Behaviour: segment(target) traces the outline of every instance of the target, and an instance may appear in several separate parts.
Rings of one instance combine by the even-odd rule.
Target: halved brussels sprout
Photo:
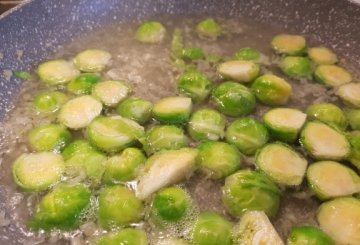
[[[360,177],[351,169],[337,162],[331,161],[320,161],[310,165],[307,171],[307,179],[310,187],[317,197],[321,199],[328,199],[343,196],[347,196],[356,193],[360,192]]]
[[[195,60],[204,59],[205,55],[202,49],[200,48],[183,48],[182,51],[181,57],[184,59]]]
[[[247,211],[263,211],[271,218],[277,214],[280,203],[280,191],[276,185],[265,175],[262,173],[250,170],[241,170],[229,176],[225,179],[225,184],[222,190],[222,198],[224,206],[230,214],[236,217],[241,217]]]
[[[241,159],[240,154],[236,147],[232,145],[222,142],[213,142],[209,141],[203,143],[198,146],[199,153],[197,162],[205,173],[208,173],[211,178],[216,179],[222,178],[227,176],[233,173],[239,169],[241,164]]]
[[[342,100],[346,105],[359,109],[360,109],[360,100],[359,96],[360,92],[360,83],[350,83],[348,84],[347,84],[340,86],[337,92],[337,94]]]
[[[96,245],[117,245],[121,244],[132,245],[148,245],[148,242],[146,234],[143,230],[140,230],[132,228],[126,228],[114,233],[110,233],[103,236],[96,242]]]
[[[73,66],[73,64],[65,60],[60,59],[58,60],[53,60],[45,62],[40,64],[37,69],[37,73],[41,81],[47,84],[54,85],[63,84],[68,82],[72,80],[78,76],[79,75],[79,71]]]
[[[244,154],[249,155],[253,155],[256,151],[258,149],[264,145],[268,141],[269,137],[268,132],[266,128],[263,124],[252,118],[241,118],[234,121],[230,124],[226,130],[226,141],[237,146],[238,149]]]
[[[339,107],[333,104],[329,103],[318,103],[312,105],[307,108],[306,112],[308,116],[312,119],[316,119],[322,122],[330,125],[336,127],[341,130],[345,130],[348,124],[348,122],[344,113]]]
[[[179,97],[169,97],[163,98],[158,101],[154,104],[153,111],[153,115],[155,119],[163,123],[168,123],[179,124],[184,123],[188,121],[191,113],[192,107],[192,103],[191,98],[177,96]]]
[[[254,82],[251,87],[255,95],[262,103],[273,106],[286,104],[292,92],[292,88],[290,84],[283,79],[279,77],[272,74],[266,74],[257,78]]]
[[[223,32],[222,28],[221,27],[214,19],[210,18],[206,19],[205,19],[198,23],[196,27],[196,32],[197,32],[199,36],[208,38],[215,39],[220,36]]]
[[[116,116],[106,117],[102,116],[93,120],[87,128],[87,136],[90,142],[95,146],[104,151],[109,152],[117,152],[123,149],[136,143],[144,134],[144,128],[138,124],[134,121],[120,116]]]
[[[33,104],[35,108],[38,112],[45,113],[49,113],[54,112],[60,109],[61,106],[66,102],[67,98],[67,96],[63,93],[55,91],[47,91],[42,93],[41,93],[36,96],[33,101]]]
[[[342,198],[338,198],[324,203],[319,207],[317,214],[317,220],[320,225],[321,229],[325,232],[334,240],[336,244],[342,244],[355,245],[360,244],[360,238],[359,234],[360,224],[360,200],[355,198],[349,197]]]
[[[143,213],[143,205],[141,201],[137,199],[134,193],[127,188],[123,186],[113,186],[109,187],[106,187],[100,191],[99,198],[98,220],[101,226],[106,229],[112,229],[128,225],[134,222],[141,220]]]
[[[280,64],[280,67],[283,72],[284,73],[290,77],[297,78],[305,77],[309,77],[310,76],[312,72],[312,68],[310,60],[308,58],[297,56],[290,56],[283,58]]]
[[[39,153],[33,153],[23,154],[15,160],[12,166],[12,172],[13,178],[16,184],[26,191],[42,191],[47,189],[51,186],[60,181],[65,169],[63,158],[59,155],[53,153],[47,152],[43,152]]]
[[[157,244],[160,245],[188,245],[190,244],[186,241],[182,239],[172,237],[170,238],[164,239],[158,242]]]
[[[225,219],[221,216],[213,212],[204,212],[199,215],[193,228],[192,235],[192,244],[195,245],[233,245],[232,236],[232,226],[230,222]]]
[[[142,125],[149,121],[151,119],[152,111],[153,106],[151,102],[138,98],[128,98],[119,104],[119,105],[116,109],[117,112],[123,117],[133,120]]]
[[[193,72],[188,72],[183,74],[178,78],[176,82],[177,84],[177,88],[180,94],[192,98],[193,102],[196,103],[200,103],[204,101],[209,95],[211,91],[213,84],[213,82],[209,79],[205,75],[201,73],[196,71],[191,71]]]
[[[360,130],[360,110],[358,109],[348,109],[350,110],[346,110],[345,113],[346,117],[349,122],[350,125],[353,130]]]
[[[136,148],[126,148],[121,154],[113,156],[108,159],[105,164],[106,166],[105,171],[103,177],[103,181],[108,184],[115,184],[123,182],[130,181],[134,179],[138,176],[141,166],[145,163],[146,158],[140,150]]]
[[[87,187],[81,184],[60,184],[42,198],[37,208],[35,213],[28,224],[28,228],[35,230],[49,230],[53,229],[70,230],[78,228],[78,227],[82,221],[82,215],[87,208],[91,206],[90,202],[91,192]]]
[[[246,83],[253,81],[259,74],[260,70],[260,66],[255,63],[251,61],[241,60],[233,60],[231,61],[227,61],[219,65],[217,70],[220,75],[224,78],[226,79],[230,79],[236,81]]]
[[[234,56],[237,60],[241,60],[254,61],[254,62],[258,61],[261,57],[261,56],[260,52],[254,49],[250,48],[243,48],[239,50],[234,54]]]
[[[302,145],[309,155],[318,160],[340,160],[345,158],[349,155],[350,151],[350,145],[348,141],[343,133],[323,123],[316,121],[312,122],[308,122],[305,126],[301,133],[300,141]]]
[[[257,152],[255,161],[257,167],[267,175],[271,179],[276,183],[280,185],[289,186],[297,186],[301,184],[303,180],[307,166],[307,160],[297,152],[287,145],[282,143],[272,143],[265,146]]]
[[[299,110],[290,108],[276,108],[268,111],[263,117],[264,123],[268,129],[272,137],[282,141],[291,143],[295,141],[298,137],[300,130],[304,124],[306,120],[306,114],[305,114]]]
[[[109,80],[111,81],[106,81],[98,83],[94,86],[92,91],[92,95],[97,98],[105,105],[111,107],[115,106],[126,98],[130,94],[131,90],[129,86],[123,81],[115,81]]]
[[[314,73],[314,77],[318,82],[330,87],[336,87],[345,84],[349,83],[353,80],[352,79],[351,75],[344,68],[334,65],[319,65],[316,69]]]
[[[145,199],[154,192],[160,189],[169,185],[177,182],[183,179],[191,173],[195,166],[196,159],[198,154],[198,150],[190,148],[183,148],[178,150],[172,150],[160,152],[157,153],[152,156],[146,161],[143,173],[140,175],[136,191],[137,197],[141,199]]]
[[[351,152],[347,160],[348,160],[355,166],[360,170],[360,131],[353,131],[347,135],[347,137],[351,146]]]
[[[97,49],[88,49],[77,54],[74,59],[74,63],[76,67],[80,70],[84,72],[98,72],[102,71],[109,62],[111,58],[111,54],[108,52],[103,50]]]
[[[74,79],[67,84],[67,90],[72,93],[79,95],[84,94],[91,94],[91,93],[93,86],[99,82],[101,78],[98,74],[94,73],[82,73]]]
[[[324,47],[316,47],[312,48],[309,48],[307,51],[308,55],[311,60],[317,64],[322,65],[332,65],[336,63],[337,61],[337,57],[335,53],[329,49]]]
[[[151,44],[160,43],[164,38],[166,33],[166,29],[165,28],[161,23],[154,21],[150,22],[146,22],[140,25],[136,31],[135,35],[135,39],[143,43],[147,43]]]
[[[242,85],[235,82],[224,82],[214,89],[212,93],[212,99],[216,106],[219,111],[228,116],[236,117],[243,116],[247,115],[253,111],[256,105],[256,101],[255,97],[251,91],[246,87]]]
[[[200,141],[207,140],[211,140],[216,141],[224,137],[225,121],[224,117],[220,113],[215,110],[209,109],[201,109],[193,113],[188,124],[188,132],[193,139]]]
[[[234,231],[234,244],[239,245],[284,245],[284,244],[277,232],[271,223],[269,219],[263,211],[247,211],[241,218],[239,223],[236,227]]]
[[[69,128],[73,129],[77,129],[84,128],[89,125],[92,120],[96,117],[99,116],[102,110],[102,104],[98,100],[93,97],[89,95],[85,95],[70,100],[64,104],[60,110],[58,117],[58,120],[63,124]]]
[[[62,125],[56,124],[47,124],[49,125],[44,125],[31,130],[28,136],[28,141],[31,148],[35,151],[50,151],[59,152],[71,141],[72,137],[71,133]]]
[[[147,155],[151,155],[158,151],[169,150],[176,150],[185,147],[190,143],[182,128],[172,125],[161,125],[153,127],[145,133],[145,137],[141,140],[145,151]]]
[[[287,239],[287,244],[290,245],[335,245],[334,241],[325,233],[321,230],[318,228],[310,226],[299,226],[301,227],[296,227],[292,229]]]
[[[306,48],[306,41],[304,37],[303,36],[286,34],[279,34],[272,39],[271,44],[272,48],[275,52],[280,54],[295,55],[300,55],[304,53]]]

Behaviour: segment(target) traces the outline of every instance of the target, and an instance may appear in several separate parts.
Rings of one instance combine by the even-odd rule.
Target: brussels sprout
[[[109,80],[111,81],[106,81],[98,83],[95,85],[92,91],[92,95],[100,99],[103,104],[107,106],[111,107],[115,106],[126,98],[129,94],[131,90],[130,89],[128,85],[123,81],[115,81]]]
[[[231,223],[218,214],[211,212],[204,212],[199,215],[195,224],[193,228],[192,235],[192,244],[195,245],[233,245],[232,238],[232,227]]]
[[[213,39],[215,39],[220,36],[223,32],[222,28],[221,27],[214,19],[210,18],[206,19],[205,19],[198,23],[196,27],[196,31],[200,37],[205,37]]]
[[[268,132],[265,126],[261,123],[254,119],[250,118],[241,118],[232,122],[226,131],[226,142],[236,145],[239,150],[244,154],[249,155],[253,155],[256,151],[258,149],[264,145],[269,139]]]
[[[111,54],[108,52],[103,50],[97,49],[88,49],[77,54],[74,59],[74,63],[76,67],[80,70],[84,72],[98,72],[102,71],[109,62],[111,58]]]
[[[144,124],[150,120],[151,119],[152,111],[153,106],[151,102],[138,98],[128,98],[119,104],[116,110],[121,116],[135,121],[140,124]]]
[[[33,153],[23,154],[15,160],[12,166],[12,173],[15,183],[25,191],[42,191],[47,189],[51,186],[58,182],[61,178],[65,169],[63,160],[61,156],[53,153],[47,152],[43,152],[39,153]]]
[[[187,241],[180,239],[172,237],[167,239],[162,240],[157,243],[159,245],[189,245],[189,243]]]
[[[142,173],[138,179],[138,183],[136,193],[138,198],[143,199],[147,198],[150,195],[160,189],[169,185],[177,182],[183,179],[191,173],[195,166],[195,163],[198,153],[197,149],[187,148],[181,148],[183,149],[165,151],[157,153],[152,156],[146,161],[143,173]]]
[[[277,232],[266,215],[263,211],[249,211],[244,214],[236,228],[234,232],[234,244],[239,245],[284,245],[283,241],[282,241]]]
[[[60,110],[58,117],[58,120],[63,124],[69,128],[73,129],[77,129],[84,128],[89,125],[92,120],[96,117],[99,116],[102,110],[102,104],[98,100],[93,97],[89,95],[85,95],[70,100],[64,104]]]
[[[298,137],[300,130],[304,124],[306,120],[306,114],[296,109],[288,108],[276,108],[268,111],[263,117],[264,122],[270,133],[273,138],[286,142],[293,143]]]
[[[94,73],[83,73],[78,76],[67,84],[67,90],[72,93],[79,95],[84,94],[90,94],[92,90],[93,86],[99,82],[101,78],[98,74]]]
[[[215,110],[209,109],[201,109],[193,113],[188,124],[188,131],[191,137],[195,140],[201,141],[206,140],[211,140],[216,141],[224,137],[225,121],[224,117],[220,113]]]
[[[241,60],[254,61],[254,62],[258,61],[261,57],[261,56],[260,52],[254,49],[250,48],[243,48],[239,50],[234,54],[234,56],[237,60]]]
[[[330,87],[336,87],[345,84],[349,83],[353,80],[352,79],[351,75],[343,68],[335,65],[319,65],[316,69],[314,73],[314,77],[318,82]]]
[[[179,124],[184,123],[188,121],[191,113],[192,107],[192,103],[191,98],[177,96],[179,97],[169,97],[163,98],[158,101],[154,104],[153,111],[153,115],[155,119],[163,123],[168,123]]]
[[[316,119],[322,122],[330,125],[336,127],[341,130],[345,130],[348,124],[348,122],[344,113],[339,107],[333,104],[327,103],[318,103],[312,105],[308,107],[306,112],[308,116],[312,119]]]
[[[230,214],[236,217],[240,217],[247,211],[263,211],[271,218],[277,214],[280,202],[280,191],[276,185],[268,178],[263,174],[255,171],[247,170],[241,170],[229,176],[225,179],[225,184],[222,190],[222,198],[224,206]]]
[[[126,228],[114,233],[110,233],[101,237],[97,242],[96,245],[117,245],[121,244],[132,245],[148,245],[148,242],[146,234],[144,231],[131,228]]]
[[[310,187],[317,197],[321,199],[328,199],[337,197],[351,195],[360,192],[360,177],[351,169],[339,163],[332,161],[322,161],[311,164],[307,171],[307,179]]]
[[[270,74],[266,74],[257,78],[254,82],[251,87],[255,95],[262,103],[273,106],[286,104],[292,92],[292,88],[290,84],[283,79],[277,76]]]
[[[183,48],[184,48],[182,31],[178,28],[175,28],[172,37],[171,44],[171,48],[172,58],[181,58],[183,54]]]
[[[346,117],[349,122],[350,125],[353,130],[360,130],[360,110],[356,109],[352,109],[345,111],[345,113]]]
[[[292,229],[287,239],[287,244],[290,245],[335,245],[334,241],[325,233],[321,230],[318,228],[310,226],[299,226],[301,227],[296,227]]]
[[[58,152],[62,150],[71,140],[72,136],[71,134],[64,126],[56,124],[47,124],[49,125],[44,125],[31,130],[28,136],[28,141],[31,148],[35,151],[51,151]]]
[[[297,35],[283,34],[279,34],[272,39],[271,44],[272,49],[277,53],[281,54],[294,55],[300,55],[304,53],[306,48],[306,41],[304,37]]]
[[[350,151],[350,145],[345,136],[339,131],[325,124],[320,122],[315,121],[313,122],[308,122],[305,126],[301,133],[300,141],[302,145],[309,155],[318,160],[339,160],[343,159],[349,155]]]
[[[219,111],[228,116],[236,117],[241,116],[247,115],[253,111],[256,105],[256,101],[255,97],[251,91],[246,87],[240,84],[233,82],[224,82],[214,89],[212,93],[212,99],[216,106]]]
[[[47,84],[54,85],[63,84],[68,82],[72,80],[78,76],[79,75],[79,71],[73,66],[73,64],[65,60],[60,59],[58,60],[53,60],[45,62],[40,64],[37,69],[37,73],[41,81]]]
[[[348,158],[349,161],[360,170],[360,131],[354,131],[350,133],[349,132],[348,137],[347,137],[351,146],[351,152]]]
[[[174,150],[179,149],[188,145],[189,141],[183,130],[181,128],[171,125],[163,125],[159,126],[156,126],[147,131],[144,138],[142,140],[143,146],[145,151],[147,155],[151,155],[158,151],[169,150]]]
[[[213,142],[209,141],[203,143],[198,146],[199,152],[198,159],[198,163],[204,172],[209,173],[210,177],[214,179],[217,179],[225,177],[233,173],[239,169],[241,164],[240,154],[236,147],[232,145],[222,142]]]
[[[345,197],[343,198],[339,198],[323,203],[319,208],[317,214],[317,220],[320,225],[321,229],[331,237],[335,242],[335,244],[344,244],[353,245],[360,244],[359,230],[360,224],[360,200],[355,198],[349,197]]]
[[[134,121],[120,116],[116,116],[106,117],[102,116],[93,120],[87,128],[87,136],[90,142],[95,146],[104,151],[109,152],[117,152],[127,147],[135,144],[144,134],[144,128],[138,124]]]
[[[81,222],[82,215],[89,206],[90,208],[90,201],[91,193],[88,188],[81,184],[72,185],[70,184],[60,184],[42,198],[35,213],[32,217],[28,225],[32,230],[41,230],[39,229],[48,230],[53,229],[70,230],[78,228],[78,227]]]
[[[204,59],[205,57],[205,55],[202,49],[200,48],[183,48],[181,57],[184,59],[195,60]]]
[[[106,167],[103,177],[103,181],[108,184],[115,184],[123,182],[130,181],[134,179],[139,175],[140,169],[144,162],[145,162],[146,158],[140,150],[136,148],[126,148],[121,154],[110,157],[105,163]]]
[[[284,73],[290,77],[299,78],[304,77],[308,77],[310,76],[312,72],[312,68],[310,60],[308,58],[296,56],[288,56],[281,60],[280,67],[283,72]]]
[[[346,105],[359,109],[360,109],[360,100],[359,96],[360,92],[360,83],[350,83],[348,84],[347,84],[340,86],[337,92],[337,94],[342,100]]]
[[[207,98],[211,91],[213,84],[214,83],[210,80],[203,74],[199,72],[194,71],[192,72],[188,72],[183,74],[178,78],[176,82],[177,84],[177,88],[180,94],[192,98],[193,102],[197,103],[201,103],[202,102]]]
[[[259,75],[260,69],[259,65],[258,65],[251,61],[241,60],[234,60],[232,61],[227,61],[223,63],[218,66],[218,72],[223,78],[227,79],[231,79],[235,81],[246,83],[252,81]]]
[[[125,226],[138,221],[142,218],[143,212],[143,205],[141,201],[137,199],[134,193],[127,188],[123,186],[113,186],[102,189],[99,195],[99,199],[98,220],[101,226],[106,229],[113,229],[120,226]]]
[[[65,103],[67,99],[66,95],[60,92],[54,91],[47,91],[42,93],[41,93],[36,96],[33,101],[33,104],[35,108],[38,112],[45,113],[49,113],[54,112],[60,109],[61,106]]]
[[[154,21],[150,22],[146,22],[140,25],[136,31],[135,35],[135,39],[143,43],[147,43],[151,44],[160,43],[164,38],[166,33],[166,29],[165,28],[161,23]]]
[[[337,58],[336,54],[329,49],[324,47],[316,47],[312,48],[309,48],[307,51],[308,55],[311,60],[317,64],[322,65],[332,65],[336,63],[337,62]]]

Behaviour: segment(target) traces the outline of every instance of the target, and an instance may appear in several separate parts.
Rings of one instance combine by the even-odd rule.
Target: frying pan
[[[23,70],[31,71],[39,61],[52,55],[60,45],[71,41],[75,38],[93,30],[115,22],[125,22],[129,20],[145,20],[157,15],[170,14],[184,15],[188,16],[195,15],[233,17],[241,17],[253,20],[257,22],[280,26],[284,30],[304,34],[330,47],[347,59],[349,66],[355,69],[360,69],[360,5],[344,0],[220,0],[90,0],[36,0],[29,1],[0,16],[0,120],[4,120],[6,114],[12,107],[21,86],[21,81],[13,76],[9,78],[9,70]],[[10,226],[0,227],[0,245],[22,244],[23,235],[12,220]],[[7,210],[4,200],[5,196],[0,179],[0,211]],[[17,59],[17,53],[21,49],[24,53],[22,59]]]

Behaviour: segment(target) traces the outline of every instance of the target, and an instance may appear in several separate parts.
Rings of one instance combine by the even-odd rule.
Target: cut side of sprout
[[[189,119],[192,108],[192,103],[191,98],[185,97],[166,97],[156,102],[153,108],[153,115],[155,119],[161,122],[166,123],[170,123],[179,124],[187,122]]]
[[[74,79],[79,75],[79,71],[69,62],[65,60],[60,59],[58,60],[53,60],[42,63],[38,66],[37,73],[40,78],[41,81],[48,84],[53,85],[63,84],[68,82]]]
[[[347,84],[340,86],[337,92],[337,95],[342,99],[344,103],[351,107],[358,108],[360,108],[360,83],[350,83],[348,84]]]
[[[322,65],[331,65],[336,63],[337,62],[337,58],[336,54],[329,49],[324,47],[316,47],[312,48],[309,48],[307,51],[308,55],[311,60],[317,64]]]
[[[55,91],[49,91],[38,94],[35,98],[34,97],[33,104],[34,106],[37,111],[43,113],[50,113],[58,111],[62,105],[66,102],[67,98],[67,96],[63,93]]]
[[[260,71],[260,66],[251,61],[237,60],[233,60],[235,61],[228,61],[223,63],[219,65],[218,69],[218,73],[224,78],[227,79],[231,79],[240,82],[244,82],[244,83],[253,81],[258,75]]]
[[[128,96],[131,91],[129,87],[125,82],[121,81],[105,81],[103,82],[97,83],[94,87],[92,91],[92,95],[101,100],[104,105],[111,107],[115,106],[122,101]]]
[[[166,29],[165,28],[161,23],[154,21],[150,22],[146,22],[139,26],[135,34],[135,39],[143,43],[153,44],[160,43],[164,38],[166,33]]]
[[[298,55],[303,54],[306,48],[306,41],[304,37],[297,35],[282,34],[275,36],[272,40],[271,45],[273,50],[277,53],[281,54],[294,55]]]
[[[349,83],[353,80],[352,79],[351,75],[343,68],[335,65],[321,65],[316,68],[316,69],[314,73],[314,77],[318,82],[330,87],[336,87],[345,84]]]
[[[196,27],[196,31],[200,37],[206,37],[211,39],[215,39],[221,35],[223,31],[222,30],[221,26],[213,19],[212,18],[208,18],[198,23]]]
[[[84,72],[98,72],[102,71],[109,62],[111,58],[111,54],[108,52],[103,50],[97,49],[90,49],[83,51],[76,55],[74,59],[74,63],[76,67],[80,70]]]

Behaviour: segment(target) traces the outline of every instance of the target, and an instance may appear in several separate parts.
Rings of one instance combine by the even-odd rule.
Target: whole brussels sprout
[[[177,84],[177,88],[180,94],[192,98],[193,102],[196,103],[201,103],[207,98],[211,91],[213,84],[214,83],[203,74],[199,72],[193,71],[192,72],[188,72],[183,74],[178,78],[176,82]]]
[[[310,226],[299,226],[301,227],[296,227],[292,229],[287,239],[287,244],[290,245],[335,245],[334,241],[325,233],[321,230],[318,228]]]
[[[136,98],[128,98],[119,104],[116,110],[120,116],[133,120],[141,125],[145,124],[147,122],[151,119],[153,106],[151,102],[142,99]]]
[[[214,19],[210,18],[206,19],[205,19],[198,23],[196,27],[196,32],[197,32],[199,36],[208,38],[215,39],[221,35],[223,31],[221,27]]]
[[[250,48],[243,48],[239,50],[234,54],[234,57],[238,60],[244,60],[253,61],[255,62],[259,60],[261,56],[260,52],[254,49]]]
[[[154,44],[162,42],[164,38],[166,33],[166,29],[165,28],[160,22],[153,21],[151,22],[146,22],[140,25],[136,31],[135,35],[135,39],[143,43]]]
[[[41,113],[50,113],[55,112],[60,109],[61,106],[66,102],[67,98],[67,96],[63,93],[56,91],[47,91],[39,94],[34,98],[33,103],[34,106],[36,110],[37,111]]]
[[[148,242],[146,234],[143,230],[139,230],[131,228],[126,228],[114,233],[111,233],[103,236],[97,241],[96,245],[117,245],[121,244],[132,245],[148,245]]]
[[[74,63],[76,67],[80,70],[84,72],[99,72],[103,70],[110,61],[111,59],[111,54],[108,52],[103,50],[97,49],[89,49],[81,52],[76,55],[74,59]]]
[[[316,119],[322,122],[336,127],[341,130],[345,130],[348,124],[347,118],[346,117],[343,111],[337,106],[333,104],[329,103],[318,103],[312,105],[308,107],[306,112],[308,116],[312,119]]]
[[[94,85],[98,83],[101,79],[101,78],[98,74],[94,73],[82,73],[73,80],[68,83],[67,85],[67,89],[68,91],[77,95],[86,94],[91,94],[92,89]]]
[[[297,56],[288,56],[281,60],[280,67],[283,72],[290,77],[297,78],[305,77],[309,77],[310,76],[312,72],[312,68],[310,60],[308,58]]]
[[[277,53],[281,54],[294,55],[300,55],[304,53],[306,48],[306,41],[304,37],[298,35],[284,34],[279,34],[274,37],[271,42],[272,49]]]

